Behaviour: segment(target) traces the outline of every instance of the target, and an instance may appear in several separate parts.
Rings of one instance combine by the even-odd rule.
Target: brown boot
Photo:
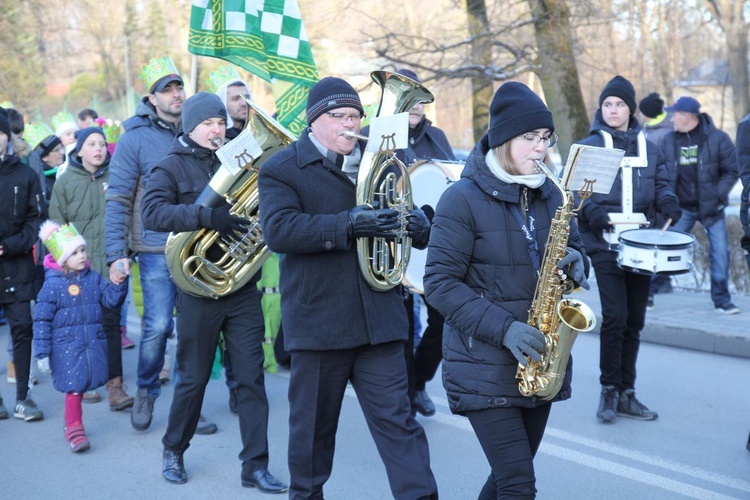
[[[106,386],[107,388],[109,405],[110,411],[120,411],[132,407],[134,403],[134,398],[128,395],[123,388],[122,381],[122,377],[115,377],[107,382]]]

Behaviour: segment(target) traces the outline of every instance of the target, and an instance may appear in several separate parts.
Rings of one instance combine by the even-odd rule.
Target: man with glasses
[[[628,80],[618,75],[605,86],[599,98],[599,104],[588,136],[578,143],[593,146],[622,149],[632,169],[632,182],[627,182],[625,174],[617,176],[609,194],[594,194],[583,204],[578,216],[580,234],[595,270],[602,307],[602,321],[600,337],[600,382],[602,387],[597,415],[598,420],[603,423],[612,423],[620,416],[641,420],[654,420],[659,416],[640,402],[635,395],[636,365],[640,341],[640,333],[644,326],[650,281],[650,275],[627,272],[619,267],[617,261],[618,252],[604,238],[611,229],[610,214],[623,212],[623,192],[632,192],[632,212],[643,213],[653,226],[656,210],[675,222],[679,220],[681,212],[676,196],[670,187],[663,156],[656,145],[645,139],[639,123],[634,114],[636,110],[636,97],[634,88]]]
[[[289,444],[290,498],[323,498],[323,486],[331,474],[338,421],[347,382],[351,382],[387,472],[394,498],[437,498],[437,486],[429,464],[429,450],[424,430],[410,414],[403,350],[407,332],[407,320],[400,289],[394,288],[384,292],[372,291],[359,270],[356,237],[393,237],[393,229],[399,225],[396,210],[356,205],[356,183],[364,143],[346,134],[359,133],[363,110],[359,96],[350,84],[339,78],[326,77],[310,89],[307,105],[308,128],[295,143],[266,160],[259,172],[260,209],[263,234],[270,249],[280,254],[282,320],[286,350],[291,351]],[[420,209],[412,210],[407,228],[417,247],[426,245],[429,223]]]

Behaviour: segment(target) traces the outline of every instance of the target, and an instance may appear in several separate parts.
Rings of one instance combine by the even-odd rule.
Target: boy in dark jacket
[[[16,372],[16,402],[13,417],[28,421],[43,420],[43,413],[29,396],[28,384],[30,371],[32,338],[32,321],[30,303],[37,293],[36,268],[31,250],[36,240],[40,214],[45,210],[43,197],[36,173],[15,156],[10,142],[11,130],[5,109],[0,108],[0,284],[0,300],[8,321],[13,345],[13,356]]]
[[[53,221],[47,221],[42,226],[39,235],[50,253],[45,257],[46,280],[36,300],[34,320],[34,343],[38,366],[43,373],[52,373],[54,389],[65,393],[64,432],[73,452],[84,451],[90,447],[82,422],[82,404],[83,393],[104,385],[108,379],[107,341],[102,327],[102,307],[115,308],[123,304],[127,291],[127,282],[115,286],[89,267],[86,250],[86,241],[70,223],[62,226]]]

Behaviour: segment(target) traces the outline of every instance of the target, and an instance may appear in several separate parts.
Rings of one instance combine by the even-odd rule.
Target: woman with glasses
[[[491,472],[479,495],[480,499],[516,497],[533,498],[536,493],[533,459],[541,443],[552,403],[520,394],[516,374],[518,365],[527,363],[527,358],[539,361],[546,350],[543,333],[527,324],[528,314],[536,287],[552,219],[562,204],[562,197],[551,181],[538,171],[537,162],[544,162],[554,171],[548,152],[557,141],[552,115],[540,98],[522,83],[510,82],[499,88],[491,102],[489,130],[474,148],[468,159],[461,179],[446,190],[437,206],[430,237],[424,281],[427,301],[445,317],[443,337],[443,380],[452,412],[468,417],[490,465]],[[568,255],[558,265],[577,284],[586,286],[587,264],[574,221],[568,243]],[[568,363],[563,387],[553,401],[569,399],[572,363]]]
[[[582,239],[595,270],[602,307],[602,321],[600,339],[600,382],[602,387],[597,415],[598,420],[603,423],[612,423],[620,416],[642,420],[654,420],[658,416],[635,398],[636,361],[640,344],[639,336],[644,324],[650,284],[650,275],[627,272],[619,268],[617,263],[618,249],[605,240],[614,226],[610,222],[610,213],[623,213],[623,191],[632,198],[632,212],[643,214],[653,225],[656,209],[676,223],[682,214],[676,196],[670,187],[665,161],[656,145],[646,139],[634,114],[636,110],[636,97],[634,88],[628,80],[618,75],[605,86],[599,98],[599,108],[596,112],[588,137],[578,142],[586,145],[622,149],[633,175],[618,175],[609,194],[594,194],[583,205],[578,217]],[[639,226],[628,226],[633,229]]]

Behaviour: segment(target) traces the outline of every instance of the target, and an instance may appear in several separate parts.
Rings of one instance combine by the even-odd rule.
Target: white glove
[[[45,357],[37,360],[37,365],[40,371],[44,374],[50,374],[51,372],[49,357]]]

